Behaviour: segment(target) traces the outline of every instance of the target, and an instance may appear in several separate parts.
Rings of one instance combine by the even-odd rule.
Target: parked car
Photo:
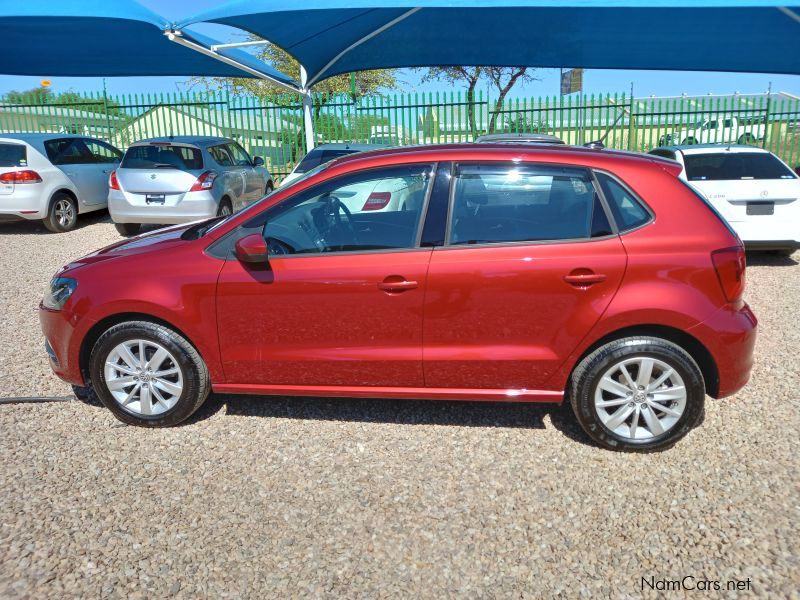
[[[43,133],[9,133],[0,135],[0,221],[41,220],[51,232],[66,232],[75,228],[79,215],[107,207],[109,173],[120,163],[122,152],[104,141],[89,137]]]
[[[680,177],[703,195],[730,224],[748,248],[757,249],[782,250],[790,253],[800,247],[800,177],[776,156],[765,150],[748,146],[692,145],[652,149],[651,154],[677,161],[681,167]]]
[[[210,390],[225,393],[550,402],[569,400],[580,423],[591,438],[608,449],[643,450],[667,447],[686,434],[702,415],[705,394],[721,399],[746,385],[752,365],[757,320],[743,299],[746,255],[730,227],[679,178],[678,164],[650,156],[561,146],[504,148],[465,144],[385,150],[345,157],[312,170],[302,178],[233,216],[149,233],[95,252],[59,270],[39,309],[53,371],[84,394],[95,394],[122,422],[151,427],[175,425],[188,418],[203,403]],[[336,194],[340,189],[409,177],[422,179],[425,201],[411,210],[350,213]],[[547,178],[550,189],[532,191],[524,184],[530,177]]]
[[[754,144],[765,138],[766,126],[762,119],[743,119],[733,116],[713,117],[704,118],[691,125],[661,136],[659,142],[659,146],[678,145],[689,145],[711,143],[727,143]]]
[[[180,224],[219,215],[224,216],[239,210],[272,192],[274,188],[273,180],[260,157],[251,158],[238,143],[228,138],[178,136],[148,139],[132,144],[126,152],[119,167],[110,175],[108,200],[109,211],[118,231],[124,236],[137,235],[142,224]]]
[[[556,145],[566,144],[562,139],[554,135],[539,133],[528,133],[520,132],[518,133],[499,133],[482,135],[475,139],[475,143],[514,143]]]
[[[304,157],[295,167],[281,182],[280,186],[285,186],[289,183],[300,177],[311,170],[334,159],[354,153],[390,147],[388,145],[380,144],[361,144],[339,143],[322,144],[316,147],[307,153]]]

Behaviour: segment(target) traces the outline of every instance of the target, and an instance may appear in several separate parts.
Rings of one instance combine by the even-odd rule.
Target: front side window
[[[510,242],[586,239],[610,234],[611,230],[588,171],[580,168],[521,165],[479,165],[463,164],[457,166],[449,239],[451,245]]]
[[[121,168],[135,169],[175,168],[182,170],[199,170],[203,168],[202,154],[199,148],[190,146],[176,145],[168,143],[155,143],[151,144],[130,147],[125,154],[121,164]]]
[[[286,200],[266,211],[255,220],[265,220],[264,235],[272,255],[311,254],[348,251],[352,252],[415,248],[427,190],[432,172],[431,165],[414,165],[367,171],[326,182]]]
[[[618,227],[621,233],[643,225],[649,221],[651,217],[649,213],[631,191],[630,191],[614,178],[604,173],[598,172],[596,175]]]
[[[735,180],[764,179],[793,179],[797,176],[778,159],[771,154],[764,152],[728,152],[724,153],[696,154],[685,154],[685,165],[688,181],[712,181]]]
[[[252,166],[252,162],[249,156],[239,144],[235,143],[228,143],[226,146],[233,159],[234,165],[239,166]]]
[[[93,163],[95,160],[82,140],[75,138],[58,138],[45,141],[44,145],[47,156],[53,165],[63,165],[86,164]]]
[[[83,141],[88,150],[92,155],[95,163],[119,163],[122,157],[122,152],[115,148],[109,144],[96,140],[83,139]]]

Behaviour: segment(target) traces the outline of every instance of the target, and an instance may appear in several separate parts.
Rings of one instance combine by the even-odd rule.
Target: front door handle
[[[603,283],[608,277],[604,274],[595,273],[587,269],[578,269],[563,277],[564,281],[576,287],[585,288],[597,283]]]
[[[397,276],[386,277],[385,280],[377,284],[378,289],[391,293],[396,293],[418,288],[418,282],[406,280]]]

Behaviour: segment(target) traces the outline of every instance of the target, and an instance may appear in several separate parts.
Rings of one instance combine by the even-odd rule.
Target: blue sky
[[[752,74],[655,71],[589,70],[584,75],[584,88],[587,93],[629,93],[632,84],[635,96],[669,96],[684,93],[691,95],[765,92],[771,82],[773,91],[782,91],[800,96],[800,76]],[[187,90],[186,78],[162,77],[144,78],[109,78],[106,82],[109,93],[115,94],[180,91]],[[169,19],[178,19],[219,4],[221,0],[139,0],[144,6]],[[559,78],[557,69],[539,69],[535,74],[540,80],[516,88],[512,95],[529,96],[557,95],[559,91]],[[70,90],[80,92],[102,90],[102,78],[51,78],[53,91],[58,92]],[[450,90],[449,86],[435,82],[422,85],[416,73],[404,71],[400,76],[404,91],[439,91]],[[12,90],[23,90],[38,86],[41,78],[0,76],[0,94]],[[227,27],[210,25],[197,30],[221,40],[230,41],[236,32]]]

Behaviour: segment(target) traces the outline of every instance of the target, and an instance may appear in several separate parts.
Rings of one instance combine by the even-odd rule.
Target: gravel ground
[[[800,598],[800,498],[797,475],[800,318],[800,252],[793,259],[764,254],[751,256],[747,297],[761,321],[756,368],[750,385],[734,398],[708,402],[704,423],[669,452],[647,455],[612,454],[589,445],[566,407],[404,401],[215,397],[187,425],[169,430],[143,430],[120,425],[106,410],[79,402],[0,404],[0,597],[218,597],[311,596],[386,597],[391,595],[497,597],[657,596],[642,580],[719,581],[724,590],[699,593],[721,598],[728,580],[749,581],[750,590],[739,595]],[[47,280],[62,263],[119,238],[102,214],[70,234],[52,235],[33,225],[0,225],[0,379],[2,396],[65,396],[70,389],[51,374],[45,360],[35,307]]]

